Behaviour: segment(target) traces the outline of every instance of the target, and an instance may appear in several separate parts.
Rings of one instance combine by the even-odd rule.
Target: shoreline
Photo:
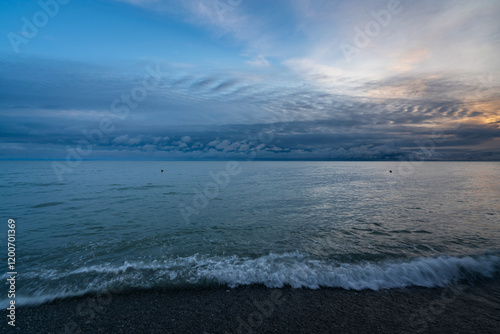
[[[316,290],[287,288],[272,289],[261,286],[245,286],[232,289],[224,287],[206,289],[200,288],[173,290],[137,290],[62,299],[35,306],[22,306],[16,309],[16,327],[7,325],[6,310],[2,310],[2,323],[0,327],[2,333],[135,333],[142,331],[149,333],[384,333],[496,333],[500,331],[500,280],[496,279],[473,285],[457,284],[443,288],[423,288],[419,287],[399,288],[376,291],[369,290],[357,291],[334,288],[325,288]]]

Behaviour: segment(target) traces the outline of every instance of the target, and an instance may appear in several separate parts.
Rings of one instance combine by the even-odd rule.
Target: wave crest
[[[27,285],[18,293],[17,304],[38,304],[58,298],[76,296],[91,292],[105,292],[115,288],[144,288],[224,285],[233,288],[243,285],[261,284],[271,288],[280,288],[288,285],[294,288],[305,288],[316,289],[324,287],[358,290],[368,289],[375,290],[413,286],[428,287],[442,287],[452,282],[463,280],[474,281],[498,276],[500,272],[500,257],[495,255],[471,256],[459,257],[443,256],[432,258],[418,258],[406,261],[367,262],[356,264],[313,259],[299,252],[279,254],[271,254],[254,259],[239,257],[209,257],[197,255],[181,258],[149,261],[127,261],[119,265],[107,264],[88,266],[66,271],[50,270],[39,270],[30,272],[23,275]],[[7,305],[8,300],[1,300],[0,305]]]

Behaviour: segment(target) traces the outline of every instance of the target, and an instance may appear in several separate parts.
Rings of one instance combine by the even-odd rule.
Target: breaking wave
[[[93,265],[65,271],[51,270],[38,270],[23,274],[23,280],[27,282],[16,294],[16,304],[25,305],[39,304],[59,298],[77,296],[86,294],[137,288],[183,288],[191,286],[226,286],[233,288],[244,285],[261,284],[271,288],[291,287],[316,289],[324,287],[340,288],[350,290],[376,290],[414,286],[423,287],[442,287],[452,282],[464,280],[471,282],[499,276],[500,270],[500,257],[495,255],[469,256],[459,257],[443,256],[431,258],[420,258],[404,261],[392,261],[353,263],[340,263],[333,260],[315,260],[299,252],[279,254],[271,254],[253,259],[235,256],[227,257],[210,257],[197,255],[172,259],[130,262],[126,261],[119,265],[107,264]],[[7,305],[8,300],[4,299],[0,303],[2,308]]]

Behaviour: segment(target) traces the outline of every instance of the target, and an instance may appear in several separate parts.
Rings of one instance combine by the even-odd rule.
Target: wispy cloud
[[[135,30],[127,33],[142,43],[135,56],[98,53],[102,50],[95,46],[96,59],[86,61],[63,57],[47,49],[48,56],[29,54],[12,57],[2,52],[0,66],[0,144],[3,148],[0,158],[29,156],[65,158],[65,147],[82,141],[82,130],[94,128],[104,117],[113,117],[110,106],[113,100],[127,94],[144,79],[146,65],[158,64],[165,73],[156,87],[126,119],[117,119],[114,132],[104,137],[93,152],[93,158],[191,158],[195,159],[244,158],[257,151],[262,159],[312,158],[317,159],[393,159],[410,154],[422,141],[439,134],[439,145],[433,158],[497,157],[500,134],[500,64],[497,59],[500,49],[500,7],[497,1],[401,1],[399,9],[381,23],[380,16],[389,11],[387,1],[357,1],[301,0],[268,2],[248,0],[225,2],[202,0],[118,0],[110,3],[127,13],[105,22],[118,24],[117,34],[136,18],[146,30],[135,36]],[[265,128],[272,128],[273,140],[268,143],[258,142],[257,133]],[[340,46],[347,43],[359,49],[348,63]],[[63,30],[46,31],[56,44],[65,41]],[[355,45],[360,32],[366,35],[367,45]],[[367,34],[366,28],[379,23],[378,31]],[[105,42],[117,48],[120,41],[106,38]],[[93,34],[88,45],[93,45],[100,36]],[[136,15],[147,13],[147,20]]]

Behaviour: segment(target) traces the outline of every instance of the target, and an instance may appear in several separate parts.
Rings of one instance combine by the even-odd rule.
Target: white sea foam
[[[254,259],[236,257],[206,257],[197,255],[181,258],[150,261],[125,262],[121,265],[101,264],[60,272],[51,270],[26,273],[25,280],[33,282],[32,292],[28,296],[19,291],[16,304],[38,304],[58,298],[81,295],[90,292],[101,292],[113,287],[137,288],[176,287],[190,285],[226,285],[232,288],[243,285],[262,284],[270,288],[280,288],[288,285],[294,288],[304,288],[317,289],[323,287],[333,287],[354,290],[370,289],[375,290],[413,286],[428,287],[442,287],[456,280],[473,280],[496,277],[500,272],[500,257],[495,255],[457,257],[443,256],[432,258],[418,258],[406,261],[367,262],[355,264],[313,259],[304,254],[295,252],[282,254],[271,254]],[[7,300],[1,300],[1,307],[7,304]]]

